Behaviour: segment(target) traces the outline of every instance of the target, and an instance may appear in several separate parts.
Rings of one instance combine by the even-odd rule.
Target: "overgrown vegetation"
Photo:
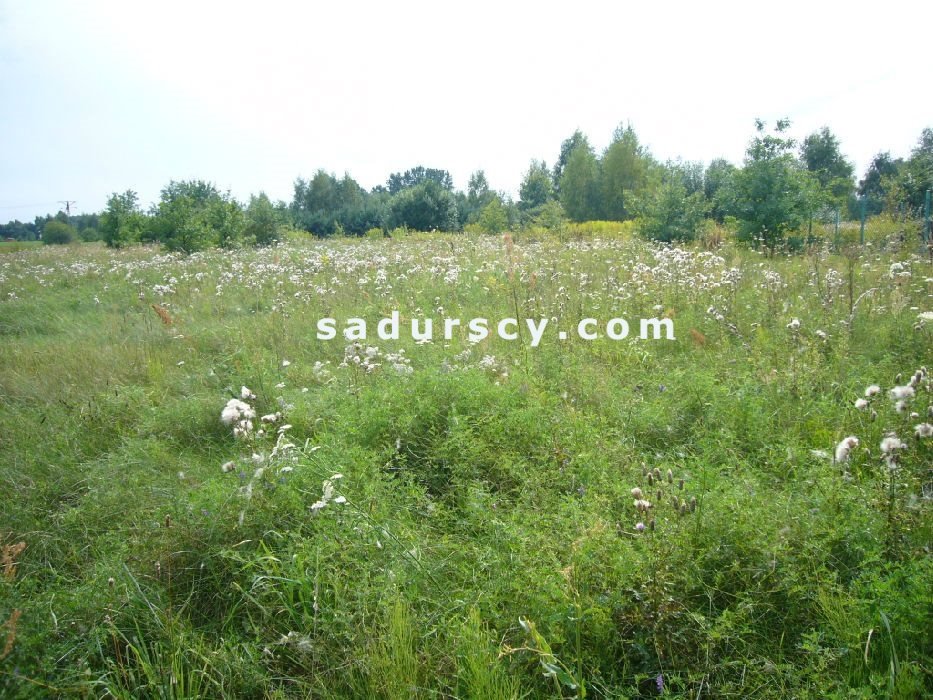
[[[420,234],[312,241],[184,254],[147,247],[47,246],[0,256],[0,484],[0,694],[5,698],[66,697],[396,698],[922,697],[931,695],[931,457],[930,416],[933,319],[930,259],[897,224],[866,247],[815,245],[794,256],[770,255],[705,234],[707,246],[665,247],[631,236],[631,222],[585,225],[560,222],[556,234],[542,228],[511,236]],[[472,346],[460,331],[448,342],[316,340],[316,319],[361,317],[374,324],[395,308],[403,318],[546,317],[568,330],[582,317],[668,316],[676,324],[676,341],[547,339],[539,347],[493,339]],[[229,198],[179,187],[169,193],[180,209],[229,221]],[[133,228],[139,213],[128,196],[116,200],[104,226]],[[258,200],[245,215],[244,231],[265,230],[270,206]]]

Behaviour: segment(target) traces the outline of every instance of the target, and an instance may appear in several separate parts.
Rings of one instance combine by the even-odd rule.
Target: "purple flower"
[[[638,522],[635,526],[636,531],[641,532],[645,530],[645,524],[642,522]]]
[[[665,686],[663,676],[660,672],[656,678],[656,682],[657,690],[659,694],[663,694]]]

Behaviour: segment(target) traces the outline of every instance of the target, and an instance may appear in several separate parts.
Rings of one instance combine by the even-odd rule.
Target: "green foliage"
[[[569,154],[560,179],[560,201],[569,219],[577,222],[600,218],[601,203],[600,196],[600,175],[599,164],[588,142],[584,141]]]
[[[100,226],[101,236],[108,247],[117,248],[139,240],[146,224],[139,207],[137,194],[132,190],[128,190],[122,193],[113,193],[108,200],[106,208],[100,219]]]
[[[606,219],[621,221],[634,216],[635,211],[629,202],[642,195],[649,182],[649,173],[654,163],[647,151],[642,147],[632,126],[618,125],[612,141],[603,155],[601,166],[601,186],[602,210]]]
[[[500,197],[496,196],[483,208],[477,221],[480,230],[487,233],[500,233],[509,229],[509,219],[508,212]]]
[[[566,166],[572,153],[579,147],[590,148],[588,139],[580,130],[576,130],[570,137],[562,142],[558,158],[554,165],[553,176],[553,185],[555,194],[559,195],[561,180]]]
[[[816,182],[802,166],[793,153],[795,142],[783,135],[790,125],[787,120],[777,121],[774,134],[766,134],[764,122],[756,121],[758,135],[752,139],[747,151],[744,168],[735,176],[736,215],[740,223],[740,235],[743,240],[763,244],[772,251],[783,242],[787,232],[799,228],[816,209],[818,193]]]
[[[725,159],[713,159],[704,173],[704,195],[710,207],[710,215],[717,223],[723,223],[726,217],[734,215],[737,209],[736,204],[736,195],[735,180],[738,169]]]
[[[521,183],[519,194],[520,198],[519,207],[523,212],[539,212],[548,202],[552,201],[554,196],[553,185],[549,169],[544,161],[532,160],[528,170]]]
[[[441,169],[426,168],[421,165],[401,173],[394,173],[389,176],[387,186],[389,194],[395,195],[406,189],[414,187],[426,182],[433,182],[441,188],[448,191],[453,191],[453,182],[449,172]],[[485,180],[484,173],[481,179]]]
[[[808,135],[801,145],[801,157],[808,171],[814,175],[819,185],[822,195],[830,206],[837,208],[844,205],[854,190],[854,166],[842,155],[838,140],[826,126],[819,131]]]
[[[562,229],[567,222],[567,218],[562,206],[557,200],[550,200],[540,207],[532,220],[532,225],[538,227],[551,231],[558,231]]]
[[[472,174],[469,181],[467,194],[460,209],[460,220],[467,223],[476,223],[482,212],[490,203],[498,198],[497,194],[489,188],[488,182],[484,171],[480,170]]]
[[[649,239],[667,242],[684,242],[694,240],[701,229],[708,206],[702,190],[689,193],[687,186],[687,173],[679,166],[668,164],[665,169],[660,186],[635,199],[634,208],[638,215],[638,227],[640,232]]]
[[[211,183],[199,181],[171,181],[162,191],[160,201],[150,218],[149,237],[153,240],[161,242],[168,250],[188,253],[216,246],[230,248],[241,244],[246,223],[242,209],[229,193],[222,193]]]
[[[421,231],[439,230],[444,231],[454,231],[459,229],[459,215],[456,201],[451,192],[433,179],[425,179],[418,184],[402,190],[390,200],[388,208],[388,220],[391,227],[405,226],[409,228]]]
[[[281,239],[281,228],[278,216],[271,202],[265,193],[261,193],[257,196],[251,196],[250,201],[245,213],[245,222],[244,235],[246,240],[261,246],[274,244]]]
[[[60,245],[72,243],[76,240],[77,234],[74,228],[70,224],[56,220],[52,220],[45,225],[42,231],[42,239],[44,243],[51,245]]]

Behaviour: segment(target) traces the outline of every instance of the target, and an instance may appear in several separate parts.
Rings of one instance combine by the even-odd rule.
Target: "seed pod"
[[[668,483],[673,483],[673,473],[671,469],[667,469],[667,477]]]
[[[692,496],[690,500],[690,511],[691,513],[695,512],[697,504],[696,496]]]
[[[631,495],[636,499],[641,499],[643,498],[643,494],[642,490],[638,487],[636,487],[631,490]]]
[[[653,474],[648,472],[647,476],[647,480],[648,486],[652,486],[654,485],[654,481]]]
[[[653,518],[649,520],[648,526],[650,531],[654,531],[655,529],[655,519]]]
[[[661,472],[660,468],[656,467],[653,470],[653,474],[655,478],[656,479],[660,480],[661,478]]]
[[[657,494],[657,499],[656,499],[659,503],[662,499],[663,495],[663,491],[660,489],[658,489]]]
[[[681,492],[684,488],[685,483],[683,478],[680,478],[678,482],[678,487]]]
[[[687,512],[687,504],[683,502],[682,501],[680,507],[679,512],[681,516],[684,516]]]

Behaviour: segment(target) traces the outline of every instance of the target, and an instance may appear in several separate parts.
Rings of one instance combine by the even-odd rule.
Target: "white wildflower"
[[[885,437],[881,442],[880,447],[882,454],[890,454],[898,450],[905,449],[908,445],[892,434]]]
[[[859,441],[857,437],[853,436],[848,436],[838,443],[835,449],[835,461],[838,463],[843,463],[848,461],[852,449],[853,449],[859,445]]]
[[[889,394],[892,400],[903,400],[911,398],[915,395],[915,391],[913,387],[909,385],[905,385],[903,386],[896,386],[890,390]]]
[[[244,420],[248,421],[255,417],[255,412],[250,405],[238,399],[230,399],[222,411],[221,419],[224,424],[229,426]]]
[[[933,437],[933,424],[927,423],[923,423],[916,425],[914,431],[918,438],[926,438]]]
[[[880,386],[876,385],[871,385],[865,389],[865,397],[869,398],[873,397],[879,394],[881,390]]]
[[[869,402],[865,399],[859,398],[854,403],[855,408],[859,410],[865,410],[869,406]]]
[[[256,396],[249,388],[245,386],[241,386],[240,398],[244,401],[255,400]]]

